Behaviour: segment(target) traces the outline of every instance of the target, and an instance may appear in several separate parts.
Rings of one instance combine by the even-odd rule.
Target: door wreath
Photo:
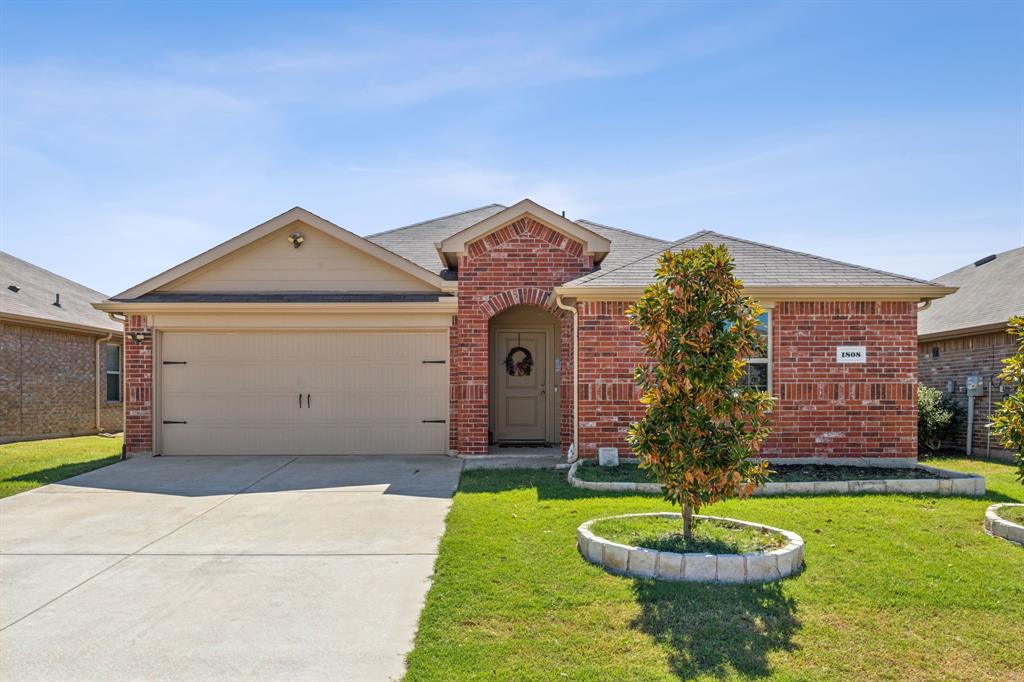
[[[529,376],[532,372],[533,360],[531,352],[528,349],[518,346],[511,349],[507,355],[505,361],[506,370],[509,376]]]

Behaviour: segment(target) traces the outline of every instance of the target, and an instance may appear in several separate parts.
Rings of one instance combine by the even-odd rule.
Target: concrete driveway
[[[159,679],[387,680],[401,677],[429,583],[439,541],[462,462],[442,456],[346,456],[342,457],[171,457],[133,459],[0,501],[0,679],[96,680]]]

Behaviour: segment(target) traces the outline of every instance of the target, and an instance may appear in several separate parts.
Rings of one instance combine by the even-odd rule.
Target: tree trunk
[[[683,531],[685,540],[690,541],[693,539],[692,530],[692,509],[690,505],[684,503],[682,516],[683,518]]]

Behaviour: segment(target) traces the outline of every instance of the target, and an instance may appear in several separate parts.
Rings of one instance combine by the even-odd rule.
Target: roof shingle
[[[935,281],[944,285],[960,287],[957,292],[935,302],[918,316],[918,335],[945,334],[961,330],[1006,323],[1011,315],[1024,315],[1024,246],[998,254],[988,262],[979,261],[980,265],[970,264],[939,277]]]
[[[698,246],[707,243],[726,246],[736,263],[735,275],[748,286],[860,286],[929,285],[927,281],[847,263],[704,230],[667,245],[662,246],[616,268],[603,265],[599,270],[566,283],[567,287],[582,286],[586,287],[645,286],[652,281],[658,257],[664,251]]]
[[[110,319],[106,313],[94,309],[91,304],[106,299],[103,294],[1,251],[0,252],[0,313],[35,319],[43,323],[53,323],[93,328],[98,331],[122,332],[122,326]],[[56,294],[60,294],[60,307],[54,305]],[[17,292],[10,290],[11,285],[20,288]]]

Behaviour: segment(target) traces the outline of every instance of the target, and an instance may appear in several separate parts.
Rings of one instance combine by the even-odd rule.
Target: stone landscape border
[[[984,525],[985,530],[990,534],[996,537],[1000,537],[1019,544],[1024,545],[1024,526],[1008,520],[1002,517],[998,513],[999,509],[1005,507],[1024,507],[1024,504],[1018,503],[997,503],[988,507],[985,514]]]
[[[916,467],[934,473],[937,478],[923,479],[879,479],[842,481],[768,482],[754,490],[753,496],[871,493],[911,494],[930,494],[946,496],[960,495],[974,497],[985,496],[985,481],[983,476],[941,469],[918,463]],[[571,486],[587,490],[604,491],[659,493],[663,490],[659,483],[613,482],[599,482],[580,479],[576,474],[578,468],[584,460],[577,460],[568,470],[568,481]],[[621,458],[620,463],[637,463],[636,458]],[[824,461],[804,463],[827,464]],[[831,466],[845,466],[841,464],[827,463]]]
[[[577,535],[579,550],[586,560],[618,575],[676,581],[727,583],[762,583],[776,581],[798,572],[803,565],[803,552],[804,542],[800,536],[792,532],[759,524],[721,517],[694,515],[693,519],[714,520],[782,534],[787,540],[786,546],[768,551],[737,554],[717,554],[664,552],[616,543],[593,534],[590,529],[593,523],[611,518],[649,517],[663,517],[681,520],[679,513],[657,512],[643,514],[628,514],[589,520],[580,526]]]

